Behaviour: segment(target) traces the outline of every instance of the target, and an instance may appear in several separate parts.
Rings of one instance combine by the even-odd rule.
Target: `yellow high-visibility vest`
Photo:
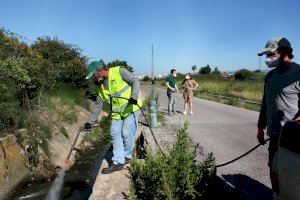
[[[116,66],[116,67],[109,68],[109,73],[107,81],[108,85],[108,90],[106,90],[103,84],[98,85],[96,86],[96,90],[102,100],[110,104],[112,109],[111,112],[111,116],[112,118],[117,120],[121,118],[121,117],[124,118],[131,113],[136,111],[140,109],[137,105],[129,104],[127,99],[131,97],[132,89],[122,78],[121,74],[120,73],[120,66]],[[137,100],[139,106],[141,107],[142,106],[142,102],[139,97]],[[119,97],[126,98],[126,99],[114,98],[115,97]]]

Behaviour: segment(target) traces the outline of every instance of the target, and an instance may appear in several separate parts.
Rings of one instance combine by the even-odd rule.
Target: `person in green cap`
[[[110,130],[112,137],[113,153],[112,162],[109,167],[102,170],[102,173],[107,174],[117,171],[122,170],[124,166],[132,157],[132,149],[134,137],[137,128],[138,120],[141,111],[140,110],[142,103],[139,97],[140,85],[138,78],[126,69],[119,66],[109,67],[106,65],[97,61],[95,61],[89,64],[89,70],[86,79],[93,78],[95,84],[97,95],[94,106],[93,111],[92,111],[88,122],[84,125],[84,129],[88,131],[90,130],[98,117],[103,107],[103,104],[106,103],[110,105],[111,111],[110,116],[112,119]]]

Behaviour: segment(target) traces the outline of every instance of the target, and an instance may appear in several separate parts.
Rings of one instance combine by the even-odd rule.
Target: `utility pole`
[[[152,83],[154,86],[154,54],[153,45],[152,43],[151,50],[151,69]]]
[[[152,43],[151,50],[151,66],[152,86],[153,86],[151,94],[151,99],[149,103],[150,113],[150,126],[153,128],[157,127],[157,117],[156,112],[157,110],[158,98],[156,98],[155,85],[154,68],[154,52],[153,45]]]

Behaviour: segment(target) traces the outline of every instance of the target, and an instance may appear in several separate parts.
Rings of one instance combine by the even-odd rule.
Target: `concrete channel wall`
[[[21,183],[26,181],[29,177],[30,171],[28,167],[28,160],[25,148],[26,149],[28,138],[27,129],[20,129],[16,135],[9,135],[5,137],[0,138],[0,200],[4,199],[11,196],[12,191],[16,188],[21,186]],[[69,152],[73,142],[75,138],[79,128],[83,126],[88,119],[90,114],[87,110],[76,105],[76,109],[78,114],[78,119],[77,123],[71,124],[66,124],[65,128],[66,128],[68,134],[68,138],[60,132],[54,132],[51,139],[48,143],[48,146],[50,154],[50,160],[54,167],[58,166],[61,167],[66,164],[64,162]],[[76,151],[73,151],[70,158],[70,162],[68,166],[70,167],[74,164],[75,156]],[[76,146],[80,144],[83,138],[86,133],[82,132],[76,144]],[[99,118],[103,116],[100,114]]]
[[[17,139],[15,135],[8,135],[8,136],[1,138],[0,139],[0,195],[0,199],[3,199],[10,194],[13,189],[15,188],[29,176],[29,170],[26,166],[26,159],[24,155],[25,155],[23,150],[17,142]]]

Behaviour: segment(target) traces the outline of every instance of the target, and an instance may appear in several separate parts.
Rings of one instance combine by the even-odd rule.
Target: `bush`
[[[77,46],[65,43],[57,38],[52,39],[49,37],[40,37],[32,44],[31,48],[42,56],[41,72],[43,72],[44,82],[46,86],[53,87],[57,81],[58,82],[66,83],[80,87],[84,84],[84,79],[87,73],[86,62],[86,58],[80,54],[81,50]]]
[[[242,69],[238,71],[234,74],[235,79],[238,80],[244,81],[245,80],[251,80],[252,78],[252,72],[246,69]]]
[[[216,75],[220,75],[221,73],[218,68],[219,67],[215,67],[213,71],[212,70],[212,74]]]
[[[0,60],[0,94],[1,92],[0,99],[0,128],[3,132],[13,128],[17,127],[18,122],[20,119],[20,103],[21,105],[20,97],[26,85],[30,82],[30,78],[27,71],[20,66],[20,63],[13,59],[6,59],[4,60]]]
[[[166,149],[165,158],[161,152],[158,152],[155,156],[148,148],[144,162],[134,159],[131,163],[130,172],[132,176],[132,186],[130,196],[131,199],[198,199],[205,192],[207,184],[207,173],[210,167],[214,167],[214,159],[211,153],[203,162],[199,163],[194,161],[197,155],[196,151],[191,150],[191,142],[187,132],[188,123],[185,123],[183,128],[180,129],[172,149]]]
[[[209,65],[208,65],[204,67],[202,67],[200,68],[199,73],[202,74],[210,74],[211,73],[211,69]]]
[[[142,80],[142,81],[146,82],[150,81],[150,77],[148,76],[144,76]]]
[[[128,65],[126,61],[114,60],[116,61],[113,61],[107,64],[108,67],[120,66],[126,69],[130,72],[134,72],[133,67],[129,65]]]
[[[86,66],[86,58],[80,54],[80,49],[73,45],[67,44],[56,38],[52,39],[48,37],[39,38],[30,46],[23,41],[21,36],[0,28],[0,93],[2,94],[0,98],[0,132],[12,131],[17,128],[20,121],[20,112],[27,111],[36,105],[40,105],[40,97],[42,93],[55,89],[61,85],[70,85],[78,87],[85,86],[84,78],[87,72]],[[72,90],[73,93],[76,89],[75,87]]]

